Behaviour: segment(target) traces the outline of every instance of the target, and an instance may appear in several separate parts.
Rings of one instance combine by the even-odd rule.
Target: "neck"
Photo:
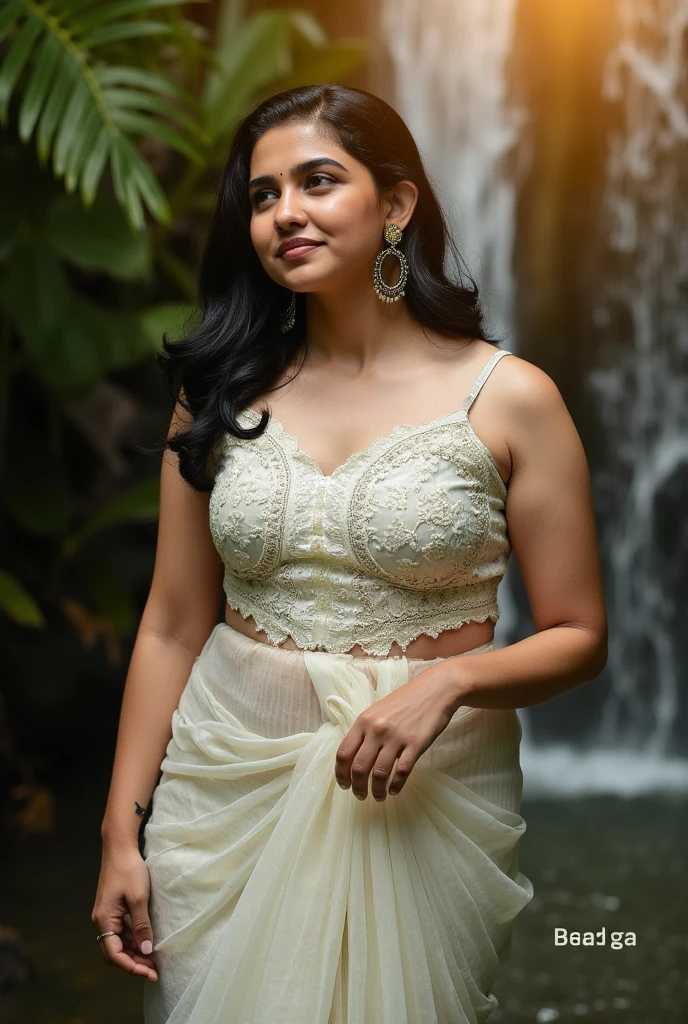
[[[369,285],[351,286],[330,291],[307,293],[306,302],[308,359],[313,364],[339,364],[348,370],[363,371],[377,365],[383,365],[393,360],[397,364],[407,350],[417,352],[419,326],[411,316],[404,298],[392,303],[382,302],[373,291],[372,276]]]

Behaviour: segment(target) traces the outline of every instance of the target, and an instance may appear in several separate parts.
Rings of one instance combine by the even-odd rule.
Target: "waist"
[[[408,660],[429,661],[471,652],[477,648],[490,646],[494,636],[494,622],[489,619],[484,622],[469,622],[457,629],[448,629],[443,631],[436,637],[422,635],[411,641],[404,650],[395,641],[386,654],[370,654],[359,644],[354,644],[344,653],[363,660],[382,660],[386,658],[405,656]],[[264,630],[258,629],[252,616],[245,618],[228,604],[225,606],[224,623],[235,631],[258,643],[292,652],[302,652],[310,648],[300,647],[291,636],[280,642],[275,644],[269,640]]]
[[[251,732],[245,753],[251,753],[257,736],[272,739],[317,731],[331,717],[321,686],[314,681],[312,659],[306,651],[283,649],[248,638],[221,621],[213,629],[194,665],[177,710],[185,727],[211,729],[201,753],[202,762],[224,729],[235,737],[242,728]],[[444,771],[452,764],[455,778],[478,790],[487,779],[507,778],[519,782],[518,751],[520,724],[515,710],[494,710],[465,706],[459,707],[445,730],[418,761]],[[366,677],[375,692],[381,678],[386,687],[391,679],[404,682],[424,672],[436,659],[357,657],[346,654],[326,654],[322,656],[356,670]],[[337,694],[343,674],[330,664],[325,675],[331,675]],[[494,648],[494,640],[462,654],[489,652]],[[347,685],[359,685],[360,681],[348,679]],[[263,761],[261,771],[269,767]]]
[[[226,647],[249,657],[271,658],[284,664],[286,659],[289,663],[303,665],[305,648],[289,648],[264,642],[237,630],[225,621],[216,625],[211,636],[216,635]],[[373,679],[376,673],[376,666],[380,661],[406,659],[412,672],[420,671],[447,658],[486,652],[495,649],[494,638],[455,654],[443,654],[430,658],[412,657],[405,654],[393,655],[360,655],[347,652],[337,652],[336,656],[347,661]]]

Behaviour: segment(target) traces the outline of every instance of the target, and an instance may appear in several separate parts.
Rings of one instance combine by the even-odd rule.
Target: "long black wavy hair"
[[[303,293],[296,296],[296,323],[285,335],[280,330],[280,319],[290,303],[290,290],[275,283],[262,267],[250,237],[251,206],[247,188],[253,147],[266,130],[294,122],[314,122],[338,144],[368,168],[380,193],[403,179],[412,180],[420,190],[416,206],[404,233],[402,246],[410,268],[404,296],[414,319],[448,338],[467,337],[496,343],[485,335],[477,285],[464,266],[409,129],[396,111],[382,99],[365,91],[334,84],[316,84],[289,89],[265,99],[238,123],[221,176],[209,231],[199,262],[197,326],[185,339],[170,341],[165,336],[157,360],[165,375],[171,397],[194,419],[167,439],[164,446],[178,453],[180,474],[197,491],[209,491],[213,485],[211,458],[215,444],[227,433],[249,440],[260,435],[270,420],[267,408],[256,426],[243,429],[235,418],[238,412],[274,388],[285,371],[295,365],[298,374],[306,354],[306,319]],[[448,248],[458,270],[458,282],[450,281],[445,272],[445,259]]]

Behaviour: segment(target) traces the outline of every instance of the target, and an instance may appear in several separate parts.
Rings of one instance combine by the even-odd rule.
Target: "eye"
[[[310,176],[308,180],[311,181],[316,178],[324,179],[325,184],[329,184],[334,183],[334,179],[330,176],[321,172],[317,172]]]
[[[307,186],[316,179],[322,179],[322,181],[317,183],[311,187],[321,187],[324,185],[334,184],[337,182],[331,176],[321,172],[315,172],[306,179]],[[254,193],[251,201],[254,206],[258,205],[267,198],[268,195],[275,191],[272,189],[263,189]]]

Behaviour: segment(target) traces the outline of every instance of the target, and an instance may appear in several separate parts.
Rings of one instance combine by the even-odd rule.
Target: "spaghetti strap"
[[[505,355],[514,354],[505,349],[500,349],[494,353],[483,367],[466,397],[461,407],[461,409],[467,412],[478,394],[487,378],[498,361]]]

